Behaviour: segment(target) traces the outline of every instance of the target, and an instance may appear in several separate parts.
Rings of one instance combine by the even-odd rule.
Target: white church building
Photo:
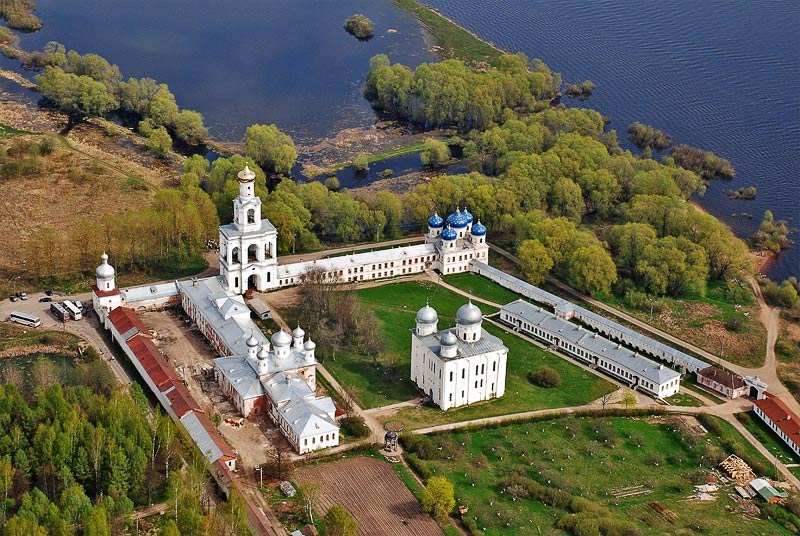
[[[435,309],[427,305],[418,311],[416,318],[416,327],[412,331],[411,380],[436,404],[444,410],[504,396],[508,349],[499,338],[488,333],[482,326],[483,316],[479,308],[470,301],[458,309],[456,316],[456,328],[438,330],[438,315]]]

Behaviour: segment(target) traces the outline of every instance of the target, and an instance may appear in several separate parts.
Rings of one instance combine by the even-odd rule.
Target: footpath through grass
[[[736,503],[728,497],[730,487],[716,492],[716,502],[686,501],[695,484],[701,484],[710,470],[709,454],[715,452],[717,457],[722,446],[712,435],[694,436],[673,418],[567,417],[558,419],[429,436],[433,443],[431,460],[417,462],[425,471],[446,476],[455,486],[457,504],[469,507],[468,519],[487,536],[514,534],[520,536],[552,534],[558,520],[569,515],[566,509],[546,505],[533,497],[525,497],[523,486],[509,487],[509,483],[529,482],[591,501],[608,510],[610,519],[634,525],[641,535],[684,534],[718,534],[747,536],[791,534],[773,521],[743,519]],[[629,492],[640,490],[646,492],[623,497],[625,487]]]

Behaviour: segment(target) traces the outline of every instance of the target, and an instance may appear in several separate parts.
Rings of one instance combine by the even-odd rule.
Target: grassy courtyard
[[[773,431],[759,418],[750,412],[737,414],[736,417],[754,437],[784,464],[793,464],[800,463],[800,459],[777,434]]]
[[[444,282],[462,290],[470,293],[477,298],[487,300],[494,303],[505,304],[524,297],[516,293],[501,286],[487,278],[477,274],[471,273],[463,273],[443,277]]]
[[[429,474],[443,474],[455,484],[457,504],[470,507],[465,519],[488,536],[511,534],[522,535],[563,534],[554,527],[562,518],[569,519],[576,510],[583,512],[576,516],[610,521],[637,529],[639,534],[679,534],[776,535],[791,533],[771,520],[744,520],[736,504],[727,496],[729,489],[719,490],[713,503],[686,499],[694,493],[692,485],[701,484],[710,467],[707,460],[728,454],[714,435],[696,436],[670,418],[620,418],[567,417],[550,420],[430,436],[433,445],[431,459],[417,462]],[[558,489],[566,493],[557,497]]]
[[[377,366],[367,357],[351,349],[337,350],[335,360],[331,356],[323,363],[340,383],[350,389],[356,401],[364,408],[372,408],[409,400],[422,395],[409,379],[411,340],[410,330],[415,326],[416,312],[428,301],[439,313],[439,329],[454,326],[455,311],[468,300],[464,297],[431,282],[403,282],[358,290],[357,295],[360,302],[373,310],[383,326],[388,348]],[[446,413],[429,408],[403,410],[396,418],[402,420],[412,427],[539,409],[577,405],[591,401],[614,388],[611,384],[567,362],[493,326],[487,322],[483,325],[490,333],[502,337],[510,351],[506,387],[506,396],[497,400]],[[527,381],[527,373],[542,366],[549,366],[559,371],[564,385],[555,389],[541,389]],[[475,301],[485,315],[495,313],[497,309]]]
[[[484,321],[484,328],[490,333],[501,338],[509,349],[507,365],[506,390],[505,395],[498,399],[451,410],[444,412],[432,405],[410,408],[403,408],[387,420],[403,422],[409,429],[423,428],[440,424],[463,421],[486,417],[553,408],[576,406],[591,402],[616,389],[613,384],[567,361],[489,323]],[[527,377],[528,373],[543,367],[549,367],[557,370],[563,381],[561,386],[556,388],[542,388],[531,383]]]

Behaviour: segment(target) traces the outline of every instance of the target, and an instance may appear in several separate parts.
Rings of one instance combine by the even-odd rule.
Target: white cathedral
[[[416,327],[412,332],[411,379],[434,403],[444,410],[500,397],[504,395],[508,350],[502,340],[488,333],[482,326],[483,314],[471,301],[458,309],[456,316],[456,325],[454,329],[438,330],[438,313],[428,304],[417,312]]]

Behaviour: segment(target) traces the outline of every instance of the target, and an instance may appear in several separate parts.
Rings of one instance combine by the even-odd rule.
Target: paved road
[[[31,293],[28,300],[13,302],[7,299],[0,302],[0,320],[7,320],[12,311],[18,311],[33,314],[40,317],[42,324],[42,329],[61,330],[67,331],[75,334],[96,348],[107,361],[118,382],[122,384],[130,384],[131,380],[127,373],[116,359],[103,336],[99,321],[91,307],[91,293],[85,293],[74,295],[58,295],[53,298],[59,301],[66,299],[79,300],[83,302],[86,315],[83,320],[62,323],[55,318],[50,311],[50,303],[37,301],[46,295],[43,293]]]

